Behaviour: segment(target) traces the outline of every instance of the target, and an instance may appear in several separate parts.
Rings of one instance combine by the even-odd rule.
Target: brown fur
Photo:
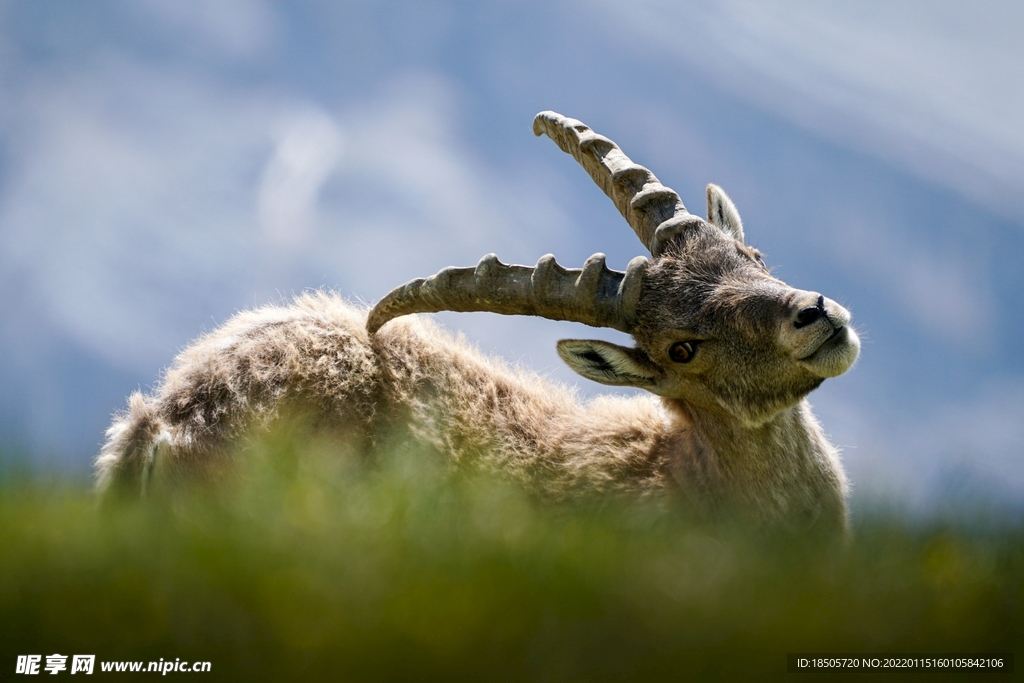
[[[219,477],[233,446],[252,433],[297,410],[320,425],[370,449],[399,431],[409,433],[416,442],[446,454],[456,467],[476,467],[512,475],[539,492],[560,497],[576,492],[618,491],[644,494],[666,487],[666,464],[656,455],[656,446],[664,437],[667,418],[655,399],[600,398],[583,407],[570,390],[488,357],[424,319],[401,319],[370,340],[364,328],[366,313],[332,294],[321,292],[302,295],[289,307],[270,306],[239,314],[221,328],[199,339],[178,357],[153,396],[132,395],[127,412],[116,418],[96,464],[98,489],[137,495],[149,484]],[[169,447],[162,450],[155,444],[162,438]]]

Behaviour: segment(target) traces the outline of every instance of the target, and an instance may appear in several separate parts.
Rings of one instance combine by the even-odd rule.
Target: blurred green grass
[[[97,654],[97,660],[207,660],[213,665],[205,680],[445,680],[574,681],[671,680],[815,680],[812,674],[786,674],[787,652],[1012,652],[1019,649],[1024,621],[1024,524],[1009,519],[962,524],[914,521],[892,511],[862,511],[848,543],[831,543],[690,523],[684,511],[662,501],[589,500],[569,505],[544,503],[509,482],[477,474],[450,475],[428,454],[404,452],[367,464],[287,434],[257,443],[245,456],[252,463],[243,482],[212,495],[201,491],[100,510],[86,486],[39,481],[25,476],[0,477],[0,679],[13,678],[16,654]],[[904,674],[893,677],[935,680],[935,674]]]

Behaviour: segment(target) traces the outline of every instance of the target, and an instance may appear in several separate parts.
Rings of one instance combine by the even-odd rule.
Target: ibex
[[[858,357],[859,341],[845,308],[815,292],[791,288],[770,274],[758,251],[746,245],[740,216],[728,196],[714,184],[707,187],[707,221],[687,212],[678,195],[605,138],[578,121],[544,111],[534,119],[534,134],[546,134],[578,161],[613,202],[653,257],[635,257],[623,273],[606,268],[604,254],[593,255],[581,269],[564,269],[548,254],[533,267],[501,264],[494,255],[485,256],[475,268],[447,268],[430,277],[409,282],[385,296],[369,313],[327,293],[304,294],[289,306],[269,306],[239,314],[180,354],[153,395],[133,394],[127,411],[115,419],[96,464],[98,490],[134,496],[184,480],[209,481],[232,469],[243,437],[295,413],[366,454],[385,447],[395,433],[443,454],[457,467],[472,466],[506,473],[538,492],[562,498],[580,492],[677,495],[694,503],[701,514],[737,509],[760,525],[834,530],[846,528],[846,479],[836,450],[825,438],[804,397],[828,378],[844,373]],[[629,333],[636,342],[632,348],[595,340],[560,340],[557,353],[581,376],[606,385],[639,387],[653,394],[627,398],[604,397],[582,405],[570,390],[487,357],[427,321],[400,316],[436,311],[481,311],[579,322]]]

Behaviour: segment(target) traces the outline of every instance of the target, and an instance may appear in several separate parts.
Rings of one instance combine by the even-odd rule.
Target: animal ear
[[[725,192],[716,185],[710,183],[707,187],[707,220],[740,242],[744,242],[744,236],[741,218],[734,204]]]
[[[562,359],[576,372],[586,378],[607,385],[649,388],[660,380],[662,374],[659,368],[651,362],[644,352],[635,348],[629,348],[598,340],[560,340],[557,345],[557,350]]]

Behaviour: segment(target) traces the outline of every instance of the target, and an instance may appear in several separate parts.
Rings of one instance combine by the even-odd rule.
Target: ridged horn
[[[688,229],[704,223],[702,219],[689,213],[677,193],[664,185],[646,168],[635,163],[611,140],[598,134],[581,122],[550,111],[545,111],[536,115],[533,124],[534,135],[546,134],[565,152],[573,156],[612,201],[645,246],[656,258],[679,235]]]
[[[630,332],[635,324],[635,310],[648,260],[640,255],[630,262],[625,273],[607,269],[604,254],[595,254],[586,261],[582,269],[566,269],[561,267],[550,254],[542,257],[534,267],[501,264],[493,253],[481,259],[476,267],[459,268],[449,267],[430,277],[413,280],[387,294],[369,313],[366,329],[372,334],[392,319],[412,313],[447,311],[472,312],[490,312],[508,315],[526,315],[576,322]]]

